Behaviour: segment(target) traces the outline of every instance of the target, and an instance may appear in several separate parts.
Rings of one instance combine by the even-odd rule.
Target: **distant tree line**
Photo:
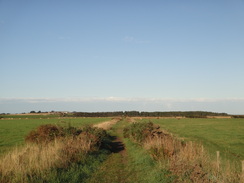
[[[228,114],[226,113],[204,112],[206,111],[190,111],[184,112],[180,111],[164,112],[148,112],[130,111],[118,111],[116,112],[75,112],[74,111],[73,116],[78,117],[113,117],[117,116],[132,117],[179,117],[198,118],[205,118],[208,116],[228,116]]]
[[[32,113],[43,113],[41,111],[35,112],[37,111],[32,110],[32,111],[29,112]]]
[[[244,115],[232,115],[232,118],[244,118]]]

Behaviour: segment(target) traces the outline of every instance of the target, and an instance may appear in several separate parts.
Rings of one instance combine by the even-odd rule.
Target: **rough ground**
[[[101,128],[105,130],[108,130],[110,128],[120,120],[120,118],[116,118],[112,119],[112,120],[101,123],[100,123],[92,126],[96,127]]]
[[[116,131],[115,132],[116,136],[113,136],[113,140],[111,144],[111,149],[112,153],[109,157],[102,165],[97,172],[95,172],[92,176],[87,182],[90,183],[121,183],[132,182],[128,180],[129,178],[129,173],[127,169],[128,165],[127,164],[128,160],[127,159],[127,151],[123,142],[123,139],[118,136],[123,131],[120,129],[115,129]],[[98,127],[105,129],[109,129],[113,125],[119,121],[118,119],[114,119],[114,120],[98,124],[98,125],[95,126]]]
[[[91,176],[93,177],[86,182],[93,183],[123,183],[128,182],[127,179],[128,175],[127,174],[126,167],[127,157],[126,151],[123,144],[120,140],[119,138],[115,138],[114,142],[113,140],[112,149],[113,153],[110,156],[102,165],[97,172],[96,172]]]

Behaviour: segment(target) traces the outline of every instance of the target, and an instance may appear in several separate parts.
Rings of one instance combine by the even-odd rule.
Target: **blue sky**
[[[227,1],[221,0],[212,1],[208,0],[162,1],[116,0],[92,1],[44,0],[40,1],[26,0],[0,0],[0,61],[1,65],[0,80],[1,87],[0,94],[0,112],[28,112],[32,110],[110,111],[121,110],[145,110],[149,111],[188,110],[200,110],[244,114],[244,20],[244,0]]]

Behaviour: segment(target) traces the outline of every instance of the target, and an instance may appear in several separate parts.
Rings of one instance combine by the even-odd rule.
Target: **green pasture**
[[[27,114],[20,114],[22,115],[16,114],[17,115],[11,114],[7,114],[3,115],[4,114],[0,115],[0,120],[1,118],[6,119],[31,119],[29,118],[34,119],[38,119],[42,118],[40,119],[55,118],[60,117],[60,115],[58,114],[50,114],[46,115],[40,114],[31,114],[33,115]]]
[[[94,124],[109,120],[111,118],[65,118],[61,119],[57,118],[54,118],[50,119],[1,119],[0,122],[0,155],[2,154],[13,147],[23,144],[25,136],[32,130],[43,124],[56,124],[64,126],[68,126],[69,125],[77,127],[89,124]]]
[[[185,118],[181,119],[151,119],[151,121],[155,123],[160,125],[162,129],[164,129],[188,141],[196,141],[203,144],[211,153],[218,151],[220,151],[222,157],[229,159],[244,160],[244,119],[198,119]]]

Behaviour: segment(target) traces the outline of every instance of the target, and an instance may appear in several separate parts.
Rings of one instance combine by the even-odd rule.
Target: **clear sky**
[[[172,110],[198,110],[244,114],[244,0],[238,0],[147,0],[86,0],[0,0],[0,62],[1,66],[0,75],[0,112],[27,112],[31,110],[104,111],[129,110],[165,111]]]

